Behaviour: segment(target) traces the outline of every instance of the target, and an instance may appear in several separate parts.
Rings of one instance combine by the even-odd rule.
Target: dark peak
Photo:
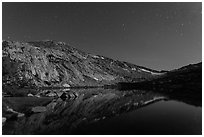
[[[188,71],[186,72],[193,70],[200,70],[198,69],[202,70],[202,62],[198,62],[200,63],[190,64],[177,69],[175,69],[169,72],[185,72]]]
[[[201,62],[194,64],[190,64],[186,66],[181,67],[180,69],[188,69],[193,68],[202,67],[202,62]]]

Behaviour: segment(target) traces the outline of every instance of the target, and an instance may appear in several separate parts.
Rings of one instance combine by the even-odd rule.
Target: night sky
[[[3,10],[2,24],[3,27],[2,40],[24,41],[49,40],[63,41],[71,44],[75,47],[89,53],[101,55],[122,61],[126,61],[138,65],[140,65],[154,69],[161,70],[163,69],[168,70],[174,69],[192,63],[196,63],[202,60],[202,3],[127,3],[92,3],[88,2],[86,3],[3,3],[2,12]]]

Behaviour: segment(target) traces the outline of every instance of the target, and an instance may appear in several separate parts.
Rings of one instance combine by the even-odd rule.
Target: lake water
[[[202,134],[202,99],[200,94],[187,94],[187,92],[181,91],[176,94],[167,94],[141,90],[134,90],[122,91],[111,89],[82,89],[78,90],[70,90],[67,94],[73,93],[78,96],[75,98],[68,98],[64,100],[59,98],[53,99],[46,107],[48,111],[40,113],[34,113],[21,118],[17,120],[8,120],[3,127],[3,134],[76,134],[114,135],[125,135],[129,134],[136,135],[150,135],[161,134],[165,135],[180,134]],[[29,105],[40,106],[42,105],[44,101],[50,100],[50,98],[22,97],[8,97],[3,100],[5,102],[13,103],[13,109],[17,111],[22,110],[28,106],[27,110],[29,110]]]
[[[160,101],[144,107],[118,116],[112,118],[99,121],[91,124],[83,128],[78,129],[76,134],[132,134],[160,134],[202,134],[202,107],[197,107],[180,102],[176,101]]]

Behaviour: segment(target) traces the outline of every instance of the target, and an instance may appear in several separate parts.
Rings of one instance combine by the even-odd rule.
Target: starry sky
[[[126,61],[134,64],[143,66],[158,70],[171,70],[192,63],[197,63],[202,61],[202,3],[177,3],[161,3],[157,2],[147,3],[141,3],[135,2],[131,3],[121,2],[106,3],[102,2],[90,3],[91,2],[79,3],[68,2],[66,3],[57,2],[35,3],[31,2],[25,3],[2,3],[2,40],[24,41],[47,40],[51,40],[62,41],[70,44],[77,48],[89,53],[101,55],[122,61]]]

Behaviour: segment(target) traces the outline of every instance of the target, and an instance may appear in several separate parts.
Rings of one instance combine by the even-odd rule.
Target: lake
[[[202,134],[202,107],[197,107],[180,102],[176,101],[160,101],[142,108],[109,119],[99,121],[89,125],[84,128],[80,128],[75,134],[107,134],[132,134],[136,135],[143,134],[141,135],[158,134],[162,134],[166,135],[170,134]]]
[[[3,105],[5,106],[10,105],[14,110],[25,114],[25,116],[18,119],[8,120],[3,127],[3,134],[79,134],[85,134],[108,135],[114,134],[118,135],[122,134],[147,135],[161,134],[165,135],[172,134],[202,134],[202,100],[199,94],[191,94],[184,91],[176,92],[176,94],[171,92],[164,93],[160,93],[152,91],[140,90],[124,90],[122,91],[114,89],[71,89],[65,93],[68,94],[67,98],[62,99],[55,97],[50,98],[50,97],[3,97]],[[43,112],[40,110],[31,113],[32,108],[37,106],[43,106]],[[3,108],[3,116],[7,117],[9,115]],[[50,91],[49,94],[53,92],[66,92],[63,90],[58,90],[54,91]]]

